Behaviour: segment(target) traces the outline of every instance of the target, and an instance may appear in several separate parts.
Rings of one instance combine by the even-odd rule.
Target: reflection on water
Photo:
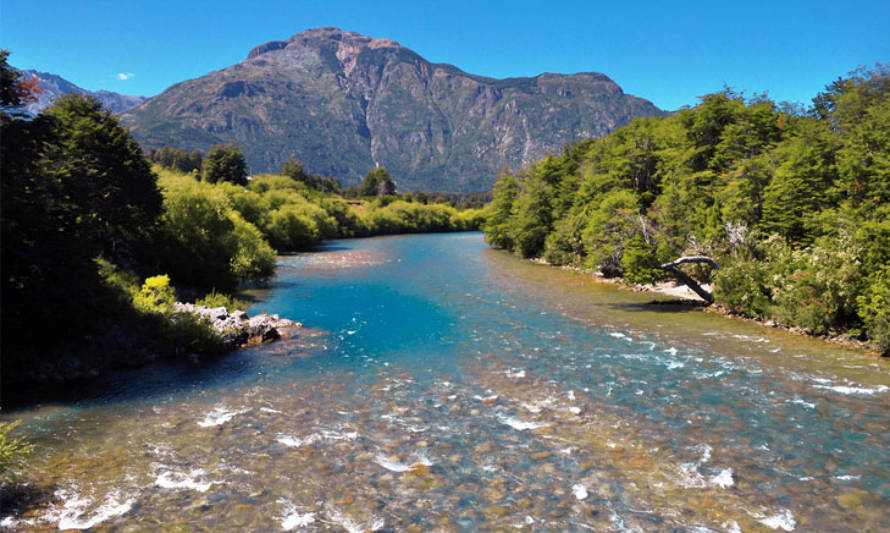
[[[298,319],[312,328],[298,341],[246,349],[207,366],[169,365],[118,376],[81,404],[38,407],[5,415],[25,419],[31,439],[40,446],[31,483],[48,494],[12,515],[0,514],[0,525],[20,530],[47,528],[344,531],[384,530],[695,531],[887,530],[890,526],[890,438],[887,433],[890,375],[883,361],[689,308],[675,313],[637,305],[652,298],[598,285],[582,276],[523,262],[485,248],[478,233],[343,241],[320,253],[281,258],[278,284],[257,307]]]

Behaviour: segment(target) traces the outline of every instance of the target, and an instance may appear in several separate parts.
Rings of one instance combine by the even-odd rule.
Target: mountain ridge
[[[270,41],[252,48],[242,62],[175,85],[122,114],[122,120],[146,148],[170,145],[192,150],[205,150],[212,144],[233,142],[242,148],[253,172],[276,172],[285,159],[298,158],[310,172],[338,177],[345,185],[357,184],[366,171],[379,164],[389,169],[401,190],[430,190],[448,192],[473,192],[489,190],[500,168],[525,166],[577,140],[604,135],[637,117],[665,114],[649,101],[626,94],[607,75],[591,72],[568,74],[543,73],[537,76],[498,79],[467,73],[452,64],[433,63],[395,41],[324,27],[307,30],[282,41]]]
[[[108,109],[114,113],[118,114],[145,101],[147,97],[132,95],[127,95],[105,90],[90,91],[79,86],[59,75],[30,69],[25,70],[15,69],[25,78],[37,77],[42,92],[38,96],[38,100],[25,106],[25,110],[33,116],[52,104],[60,96],[71,93],[81,94],[95,97]]]

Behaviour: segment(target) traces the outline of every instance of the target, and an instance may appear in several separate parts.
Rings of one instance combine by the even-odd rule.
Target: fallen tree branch
[[[682,256],[670,262],[662,264],[659,268],[665,269],[669,269],[685,263],[708,263],[712,268],[719,269],[719,265],[713,258],[706,256]]]
[[[713,259],[707,256],[684,256],[670,262],[662,264],[659,268],[670,272],[675,275],[678,279],[709,304],[714,302],[713,294],[704,289],[700,284],[679,268],[679,265],[687,263],[700,264],[707,264],[714,268],[719,268],[719,264]]]

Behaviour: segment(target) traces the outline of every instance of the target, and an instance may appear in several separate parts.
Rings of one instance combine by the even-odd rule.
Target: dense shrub
[[[790,251],[771,266],[778,281],[774,289],[773,298],[775,303],[774,314],[779,321],[800,326],[816,334],[835,332],[857,320],[856,298],[861,289],[862,272],[860,267],[859,252],[848,239],[821,239],[813,247]]]
[[[890,355],[890,265],[885,265],[870,275],[864,290],[857,298],[858,312],[868,332],[868,336],[885,355]]]
[[[207,184],[198,183],[187,177],[174,183],[166,182],[164,203],[165,211],[161,218],[159,252],[162,268],[169,273],[175,283],[209,288],[230,289],[236,286],[239,281],[270,275],[274,270],[275,253],[263,239],[261,233],[234,210],[224,190]]]

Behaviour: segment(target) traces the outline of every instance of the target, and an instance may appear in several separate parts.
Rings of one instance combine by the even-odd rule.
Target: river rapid
[[[110,377],[77,392],[86,399],[33,406],[2,414],[3,420],[20,419],[36,450],[15,510],[0,509],[0,527],[19,531],[56,529],[210,531],[501,531],[888,531],[890,522],[890,364],[874,356],[688,307],[647,304],[654,296],[620,290],[580,274],[530,263],[487,248],[479,233],[390,237],[332,242],[312,253],[280,257],[274,287],[258,294],[252,313],[267,310],[306,324],[299,338],[241,350],[215,361],[167,363]]]

